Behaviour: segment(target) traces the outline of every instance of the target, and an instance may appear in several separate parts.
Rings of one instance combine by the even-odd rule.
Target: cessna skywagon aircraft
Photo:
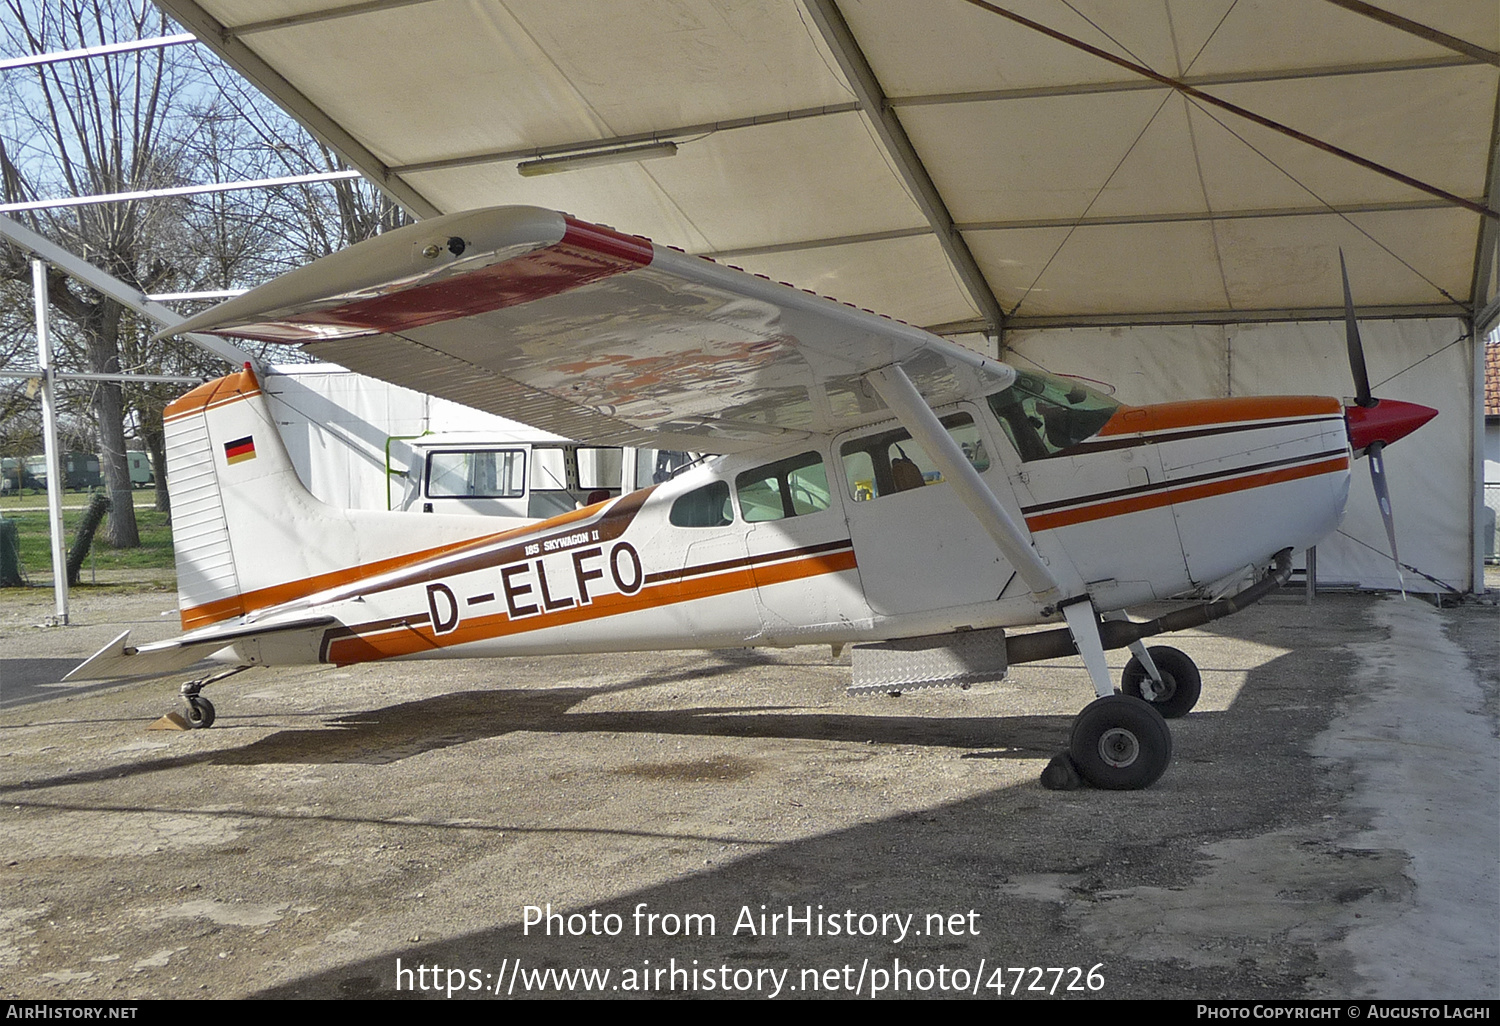
[[[853,692],[999,680],[1009,664],[1079,652],[1097,693],[1075,722],[1068,754],[1085,781],[1114,790],[1150,786],[1169,764],[1172,743],[1164,718],[1186,715],[1199,695],[1197,668],[1177,649],[1144,647],[1141,638],[1202,623],[1252,602],[1287,578],[1291,551],[1312,545],[1337,525],[1348,494],[1351,460],[1411,432],[1436,411],[1372,397],[1356,360],[1359,406],[1321,397],[1236,398],[1130,408],[1076,381],[1016,369],[891,319],[547,210],[498,208],[433,218],[312,263],[178,327],[299,345],[318,358],[588,442],[725,454],[649,488],[537,522],[334,509],[313,498],[297,479],[254,373],[246,370],[196,388],[165,412],[183,637],[134,649],[124,634],[69,675],[75,679],[176,671],[206,657],[237,670],[245,666],[818,643],[853,646]],[[1210,596],[1271,567],[1241,592],[1142,623],[1127,619],[1130,606],[1185,594]],[[192,722],[207,727],[215,715],[198,679],[182,687]],[[1103,651],[1129,645],[1134,654],[1117,695]],[[1008,627],[1063,622],[1061,630],[1006,636]],[[1360,349],[1350,313],[1351,356]]]

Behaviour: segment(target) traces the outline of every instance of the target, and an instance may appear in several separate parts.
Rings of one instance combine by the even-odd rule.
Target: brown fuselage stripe
[[[1318,416],[1327,417],[1342,413],[1343,407],[1336,398],[1317,396],[1274,396],[1270,397],[1242,397],[1174,402],[1142,407],[1122,406],[1099,431],[1102,436],[1141,434],[1178,429],[1237,423],[1274,421]]]
[[[1344,454],[1344,449],[1334,449],[1208,473],[1060,500],[1024,507],[1022,511],[1024,515],[1047,513],[1055,510],[1106,501],[1138,494],[1180,488],[1215,480],[1230,478],[1296,464],[1330,459]]]
[[[644,584],[648,586],[731,571],[797,558],[819,555],[839,551],[853,551],[850,538],[837,541],[729,560],[686,567],[676,570],[645,575]],[[428,623],[431,619],[429,613],[418,613],[332,629],[325,635],[325,640],[356,636],[366,636],[399,627],[415,626]],[[772,584],[772,574],[762,571],[759,578]]]
[[[1109,438],[1099,435],[1035,459],[1042,460],[1092,454],[1100,452],[1139,447],[1145,444],[1162,444],[1223,434],[1288,427],[1307,424],[1318,424],[1332,419],[1320,415],[1305,418],[1267,422],[1258,422],[1179,430],[1170,430],[1152,434],[1121,436]]]
[[[751,566],[761,565],[787,559],[820,554],[833,551],[853,548],[850,538],[837,541],[722,561],[645,575],[645,583],[649,585]]]
[[[1223,477],[1200,484],[1185,487],[1169,486],[1111,501],[1100,501],[1088,506],[1025,517],[1027,526],[1033,532],[1057,528],[1261,487],[1348,470],[1348,456],[1341,456],[1316,463],[1281,467],[1243,476]],[[1233,474],[1246,475],[1241,469]]]

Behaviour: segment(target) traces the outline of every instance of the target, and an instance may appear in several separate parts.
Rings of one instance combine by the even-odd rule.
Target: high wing
[[[910,325],[558,213],[531,207],[502,207],[442,216],[384,235],[313,263],[178,325],[172,332],[206,332],[299,345],[317,358],[569,437],[598,443],[721,452],[747,451],[887,419],[892,414],[862,375],[898,364],[930,406],[1006,387],[1015,379],[1012,368]]]

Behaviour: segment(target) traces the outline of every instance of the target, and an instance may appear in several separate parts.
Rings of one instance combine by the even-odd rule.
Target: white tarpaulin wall
[[[1438,319],[1361,323],[1374,394],[1439,408],[1438,417],[1385,451],[1401,561],[1459,591],[1471,590],[1474,575],[1475,343],[1463,321]],[[1010,336],[1012,363],[1095,379],[1115,387],[1118,399],[1136,404],[1195,398],[1281,394],[1352,395],[1342,323],[1311,323],[1041,330]],[[1317,577],[1323,581],[1366,588],[1396,588],[1398,583],[1368,471],[1367,459],[1356,463],[1346,515],[1338,533],[1318,546]],[[1405,574],[1406,589],[1423,592],[1446,590],[1411,572]]]
[[[1347,255],[1374,383],[1496,316],[1500,258],[1500,5],[1493,0],[1376,0],[1380,15],[1339,0],[993,0],[990,11],[962,0],[157,0],[158,4],[418,217],[502,204],[539,204],[704,255],[950,335],[981,331],[1058,370],[1111,379],[1132,402],[1271,391],[1351,393],[1339,330],[1339,250]],[[1403,559],[1458,588],[1471,588],[1477,480],[1474,345],[1466,341],[1403,374],[1375,394],[1438,407],[1440,418],[1389,451]],[[1379,554],[1341,538],[1321,549],[1320,577],[1395,585]],[[608,153],[655,140],[676,144],[674,157],[614,160],[536,178],[518,173],[524,159]],[[1346,531],[1384,551],[1385,541],[1361,463]],[[1302,137],[1223,109],[1230,103]],[[1230,325],[1088,329],[1108,325]]]

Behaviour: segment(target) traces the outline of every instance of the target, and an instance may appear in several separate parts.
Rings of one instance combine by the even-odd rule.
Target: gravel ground
[[[39,628],[52,604],[44,590],[0,592],[0,994],[12,998],[423,996],[584,992],[588,984],[534,978],[543,969],[610,971],[592,984],[613,996],[678,991],[793,997],[848,993],[929,996],[1055,989],[1072,997],[1241,998],[1491,998],[1500,997],[1497,608],[1483,599],[1447,608],[1370,596],[1275,596],[1243,614],[1167,639],[1199,662],[1206,689],[1196,712],[1173,723],[1174,765],[1146,792],[1044,791],[1037,777],[1093,691],[1076,659],[1019,667],[1003,685],[848,699],[848,664],[822,648],[255,670],[209,688],[219,719],[210,731],[147,731],[176,702],[178,678],[57,687],[60,675],[127,627],[139,642],[177,633],[170,591],[102,588],[76,593],[71,627]]]

